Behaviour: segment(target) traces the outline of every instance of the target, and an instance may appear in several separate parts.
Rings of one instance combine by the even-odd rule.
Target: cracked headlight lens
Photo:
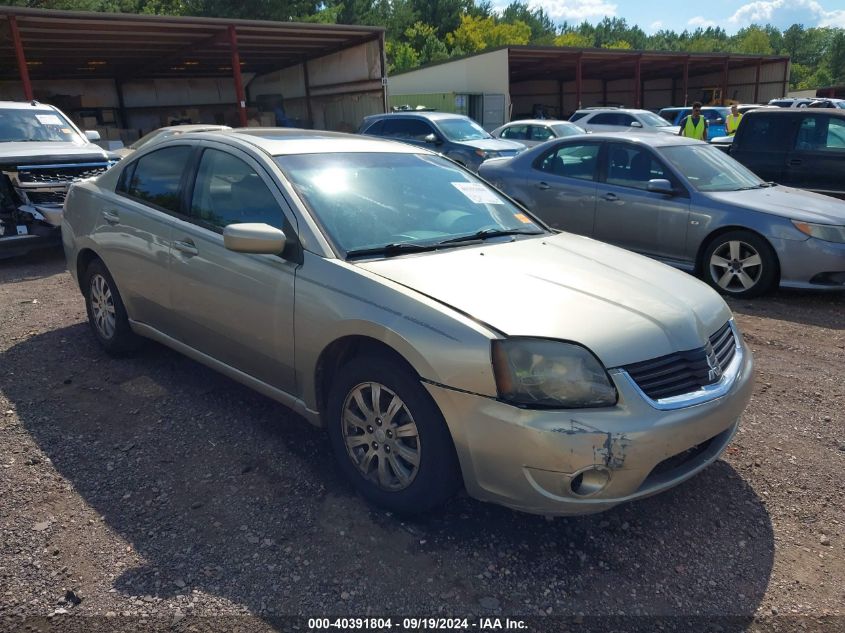
[[[587,349],[576,344],[546,339],[512,338],[492,342],[493,367],[499,398],[516,405],[546,408],[581,408],[614,406],[617,401],[617,393],[605,369],[594,355]]]

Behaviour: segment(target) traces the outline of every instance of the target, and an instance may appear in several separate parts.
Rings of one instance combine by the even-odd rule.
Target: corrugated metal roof
[[[325,24],[126,14],[43,10],[4,6],[0,9],[0,80],[18,80],[19,76],[9,21],[9,16],[14,16],[20,33],[31,78],[117,78],[121,79],[190,76],[231,76],[232,59],[228,36],[229,25],[235,25],[242,71],[260,74],[283,68],[383,37],[384,28]]]

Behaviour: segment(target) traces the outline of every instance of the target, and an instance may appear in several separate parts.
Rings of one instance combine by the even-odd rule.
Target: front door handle
[[[605,200],[608,201],[615,201],[619,200],[619,198],[616,194],[612,193],[607,193],[600,197]]]
[[[798,166],[802,164],[802,159],[791,159],[787,162],[789,166]]]
[[[177,240],[173,242],[173,248],[179,251],[188,256],[193,256],[198,254],[198,250],[195,245],[193,241],[189,238],[185,238],[184,240]]]
[[[113,210],[107,210],[102,213],[102,217],[104,218],[106,222],[113,225],[118,224],[120,220],[117,212]]]
[[[541,190],[547,190],[551,188],[549,184],[541,181],[542,182],[536,183],[536,187]]]

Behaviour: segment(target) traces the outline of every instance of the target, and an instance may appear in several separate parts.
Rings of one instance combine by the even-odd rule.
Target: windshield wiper
[[[440,245],[464,242],[478,241],[482,241],[488,238],[501,236],[522,235],[538,235],[543,233],[543,231],[532,230],[528,229],[498,229],[488,228],[469,235],[452,238],[439,242]]]
[[[352,250],[348,251],[346,255],[347,259],[355,257],[362,257],[372,255],[382,255],[389,256],[415,252],[419,252],[436,249],[438,245],[437,243],[422,244],[407,242],[399,242],[376,247]]]

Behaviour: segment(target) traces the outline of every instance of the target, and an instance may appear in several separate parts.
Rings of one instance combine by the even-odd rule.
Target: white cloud
[[[817,0],[758,0],[742,6],[729,18],[729,22],[739,27],[747,26],[753,23],[762,24],[772,24],[781,28],[787,27],[793,24],[803,24],[807,26],[822,26],[845,27],[845,10],[827,11]]]
[[[603,0],[535,0],[528,3],[533,8],[542,8],[553,20],[560,21],[580,22],[584,20],[597,21],[607,16],[612,17],[617,16],[617,4]],[[504,2],[505,7],[510,2]]]
[[[663,28],[664,25],[662,21],[658,20],[651,23],[649,28],[653,32],[655,32]]]
[[[697,16],[690,19],[687,24],[693,27],[700,27],[705,28],[712,27],[716,27],[717,25],[716,21],[709,20],[701,16]]]

